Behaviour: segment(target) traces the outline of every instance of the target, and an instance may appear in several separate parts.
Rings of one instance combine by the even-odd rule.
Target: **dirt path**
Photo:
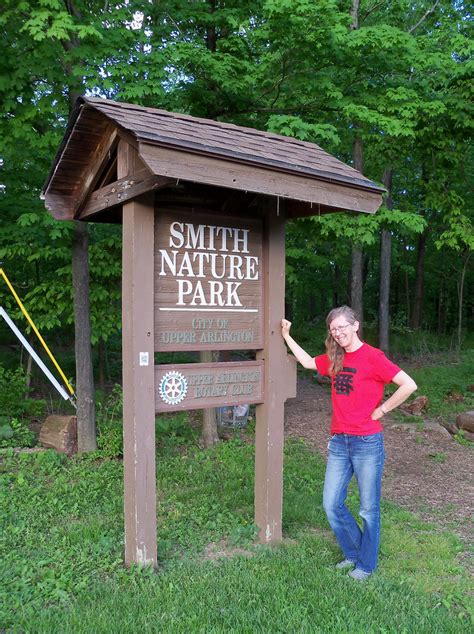
[[[384,419],[386,459],[383,487],[383,497],[415,513],[423,519],[457,534],[466,545],[472,544],[473,532],[472,518],[474,497],[474,451],[472,447],[464,446],[436,431],[418,430],[416,425],[398,424],[388,417]],[[331,405],[329,389],[309,380],[299,380],[297,397],[286,402],[285,436],[301,437],[325,457],[328,443]]]

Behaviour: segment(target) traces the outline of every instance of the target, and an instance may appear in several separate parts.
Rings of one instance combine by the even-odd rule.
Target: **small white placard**
[[[148,366],[149,364],[149,353],[147,352],[140,352],[139,355],[139,365],[142,366]]]

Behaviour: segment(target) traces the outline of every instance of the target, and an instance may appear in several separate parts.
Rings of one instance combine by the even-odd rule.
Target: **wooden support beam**
[[[285,227],[284,206],[281,202],[278,216],[275,201],[271,200],[265,216],[264,237],[264,350],[257,354],[257,359],[264,359],[264,403],[256,406],[255,469],[255,521],[259,529],[259,538],[262,543],[279,541],[282,537],[283,448],[284,402],[290,394],[286,384],[295,378],[292,371],[288,382],[288,358],[281,332],[281,320],[284,315],[285,265]]]
[[[101,141],[98,145],[91,160],[87,166],[87,171],[81,179],[81,184],[79,189],[74,193],[75,197],[74,214],[80,209],[88,195],[93,189],[95,184],[100,177],[102,169],[103,169],[117,145],[119,140],[116,128],[110,123]]]
[[[155,417],[154,362],[154,268],[153,264],[154,250],[154,194],[150,192],[140,198],[124,204],[123,209],[122,335],[123,345],[123,384],[124,468],[125,564],[157,565],[156,527]],[[119,176],[123,177],[125,173],[134,169],[136,152],[128,146],[121,146],[119,150],[118,162]]]
[[[153,194],[148,194],[141,199],[125,204],[123,212],[123,289],[122,312],[123,362],[123,392],[124,458],[125,562],[127,566],[133,563],[157,566],[156,539],[155,424],[153,305],[153,253],[154,219]]]
[[[143,194],[160,188],[174,182],[167,178],[152,175],[147,168],[143,168],[129,176],[128,175],[93,192],[87,200],[84,206],[77,215],[77,219],[84,220],[101,211],[122,204]]]

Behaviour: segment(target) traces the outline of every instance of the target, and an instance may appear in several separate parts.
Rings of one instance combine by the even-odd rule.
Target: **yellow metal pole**
[[[0,274],[3,278],[16,301],[20,309],[40,341],[51,360],[61,376],[71,395],[74,395],[74,391],[54,357],[35,325],[14,289],[7,276],[4,270],[0,266]]]

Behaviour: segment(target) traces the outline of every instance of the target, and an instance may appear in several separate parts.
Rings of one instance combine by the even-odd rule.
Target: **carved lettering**
[[[228,387],[227,385],[219,385],[215,386],[204,386],[196,387],[195,394],[195,398],[205,398],[219,396],[226,396]]]
[[[257,281],[259,277],[259,257],[249,254],[249,229],[201,224],[186,223],[174,221],[169,224],[168,248],[162,248],[157,251],[160,259],[158,275],[162,277],[171,276],[177,281],[177,299],[176,306],[202,307],[239,308],[243,307],[239,294],[239,288],[244,280]],[[194,278],[207,278],[204,282]]]

